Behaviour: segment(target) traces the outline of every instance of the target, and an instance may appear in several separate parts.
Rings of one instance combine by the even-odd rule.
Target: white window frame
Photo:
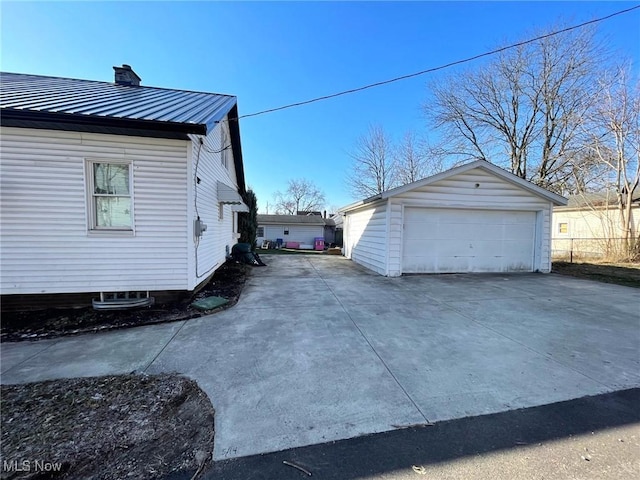
[[[100,158],[87,158],[85,162],[85,180],[87,223],[88,232],[92,235],[96,234],[101,235],[119,235],[130,236],[135,234],[134,213],[133,171],[133,163],[131,160]],[[130,227],[112,227],[98,226],[97,221],[95,185],[94,170],[94,164],[103,163],[123,165],[128,165],[129,181],[130,217]],[[120,197],[127,197],[124,195],[116,195]]]

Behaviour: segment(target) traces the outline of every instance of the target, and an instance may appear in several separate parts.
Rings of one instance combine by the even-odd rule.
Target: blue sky
[[[575,24],[634,6],[637,2],[234,2],[1,2],[2,29],[0,65],[3,71],[113,81],[112,65],[130,64],[141,77],[143,85],[234,94],[238,97],[240,116],[430,68],[533,36],[537,30],[560,24]],[[370,124],[380,124],[396,139],[409,130],[425,133],[426,127],[420,106],[428,96],[427,82],[436,77],[428,75],[297,108],[240,120],[247,184],[257,192],[261,214],[272,208],[274,191],[286,189],[287,179],[304,178],[314,181],[327,195],[327,206],[341,206],[353,201],[344,180],[352,163],[348,154]],[[598,33],[606,37],[619,56],[632,58],[636,73],[640,67],[640,9],[599,24]],[[457,68],[473,68],[478,62]]]

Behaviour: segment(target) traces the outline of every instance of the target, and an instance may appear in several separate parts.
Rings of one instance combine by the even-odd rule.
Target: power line
[[[543,39],[564,33],[593,24],[604,21],[616,16],[621,15],[640,8],[640,4],[627,9],[615,12],[606,16],[590,20],[586,22],[533,38],[470,57],[439,66],[413,73],[378,82],[348,90],[282,106],[240,116],[236,119],[229,120],[236,120],[261,115],[317,102],[349,94],[415,77],[445,69],[457,65],[470,62],[484,57],[494,55],[498,53]]]

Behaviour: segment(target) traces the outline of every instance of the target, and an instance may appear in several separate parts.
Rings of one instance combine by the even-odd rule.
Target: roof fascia
[[[239,192],[243,195],[246,193],[246,187],[244,169],[241,145],[239,123],[238,116],[237,101],[235,97],[233,97],[233,105],[227,113],[232,150],[237,183]]]
[[[195,124],[132,119],[58,113],[26,111],[11,109],[2,109],[0,117],[0,124],[4,126],[14,126],[38,128],[44,128],[38,125],[46,125],[50,128],[62,130],[73,130],[79,127],[84,127],[83,131],[98,131],[102,128],[115,128],[125,130],[145,131],[150,133],[154,132],[156,136],[160,136],[180,134],[184,136],[190,134],[206,135],[207,127],[202,124]]]

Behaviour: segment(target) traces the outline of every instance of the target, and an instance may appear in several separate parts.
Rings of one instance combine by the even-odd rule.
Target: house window
[[[568,233],[568,224],[566,223],[559,223],[558,226],[558,232],[564,234]]]
[[[264,237],[264,227],[260,226],[258,227],[257,228],[257,237]]]
[[[88,165],[89,204],[90,230],[132,230],[131,167],[131,163],[115,162],[91,161]]]
[[[284,235],[289,235],[289,228],[285,228],[284,231]]]

